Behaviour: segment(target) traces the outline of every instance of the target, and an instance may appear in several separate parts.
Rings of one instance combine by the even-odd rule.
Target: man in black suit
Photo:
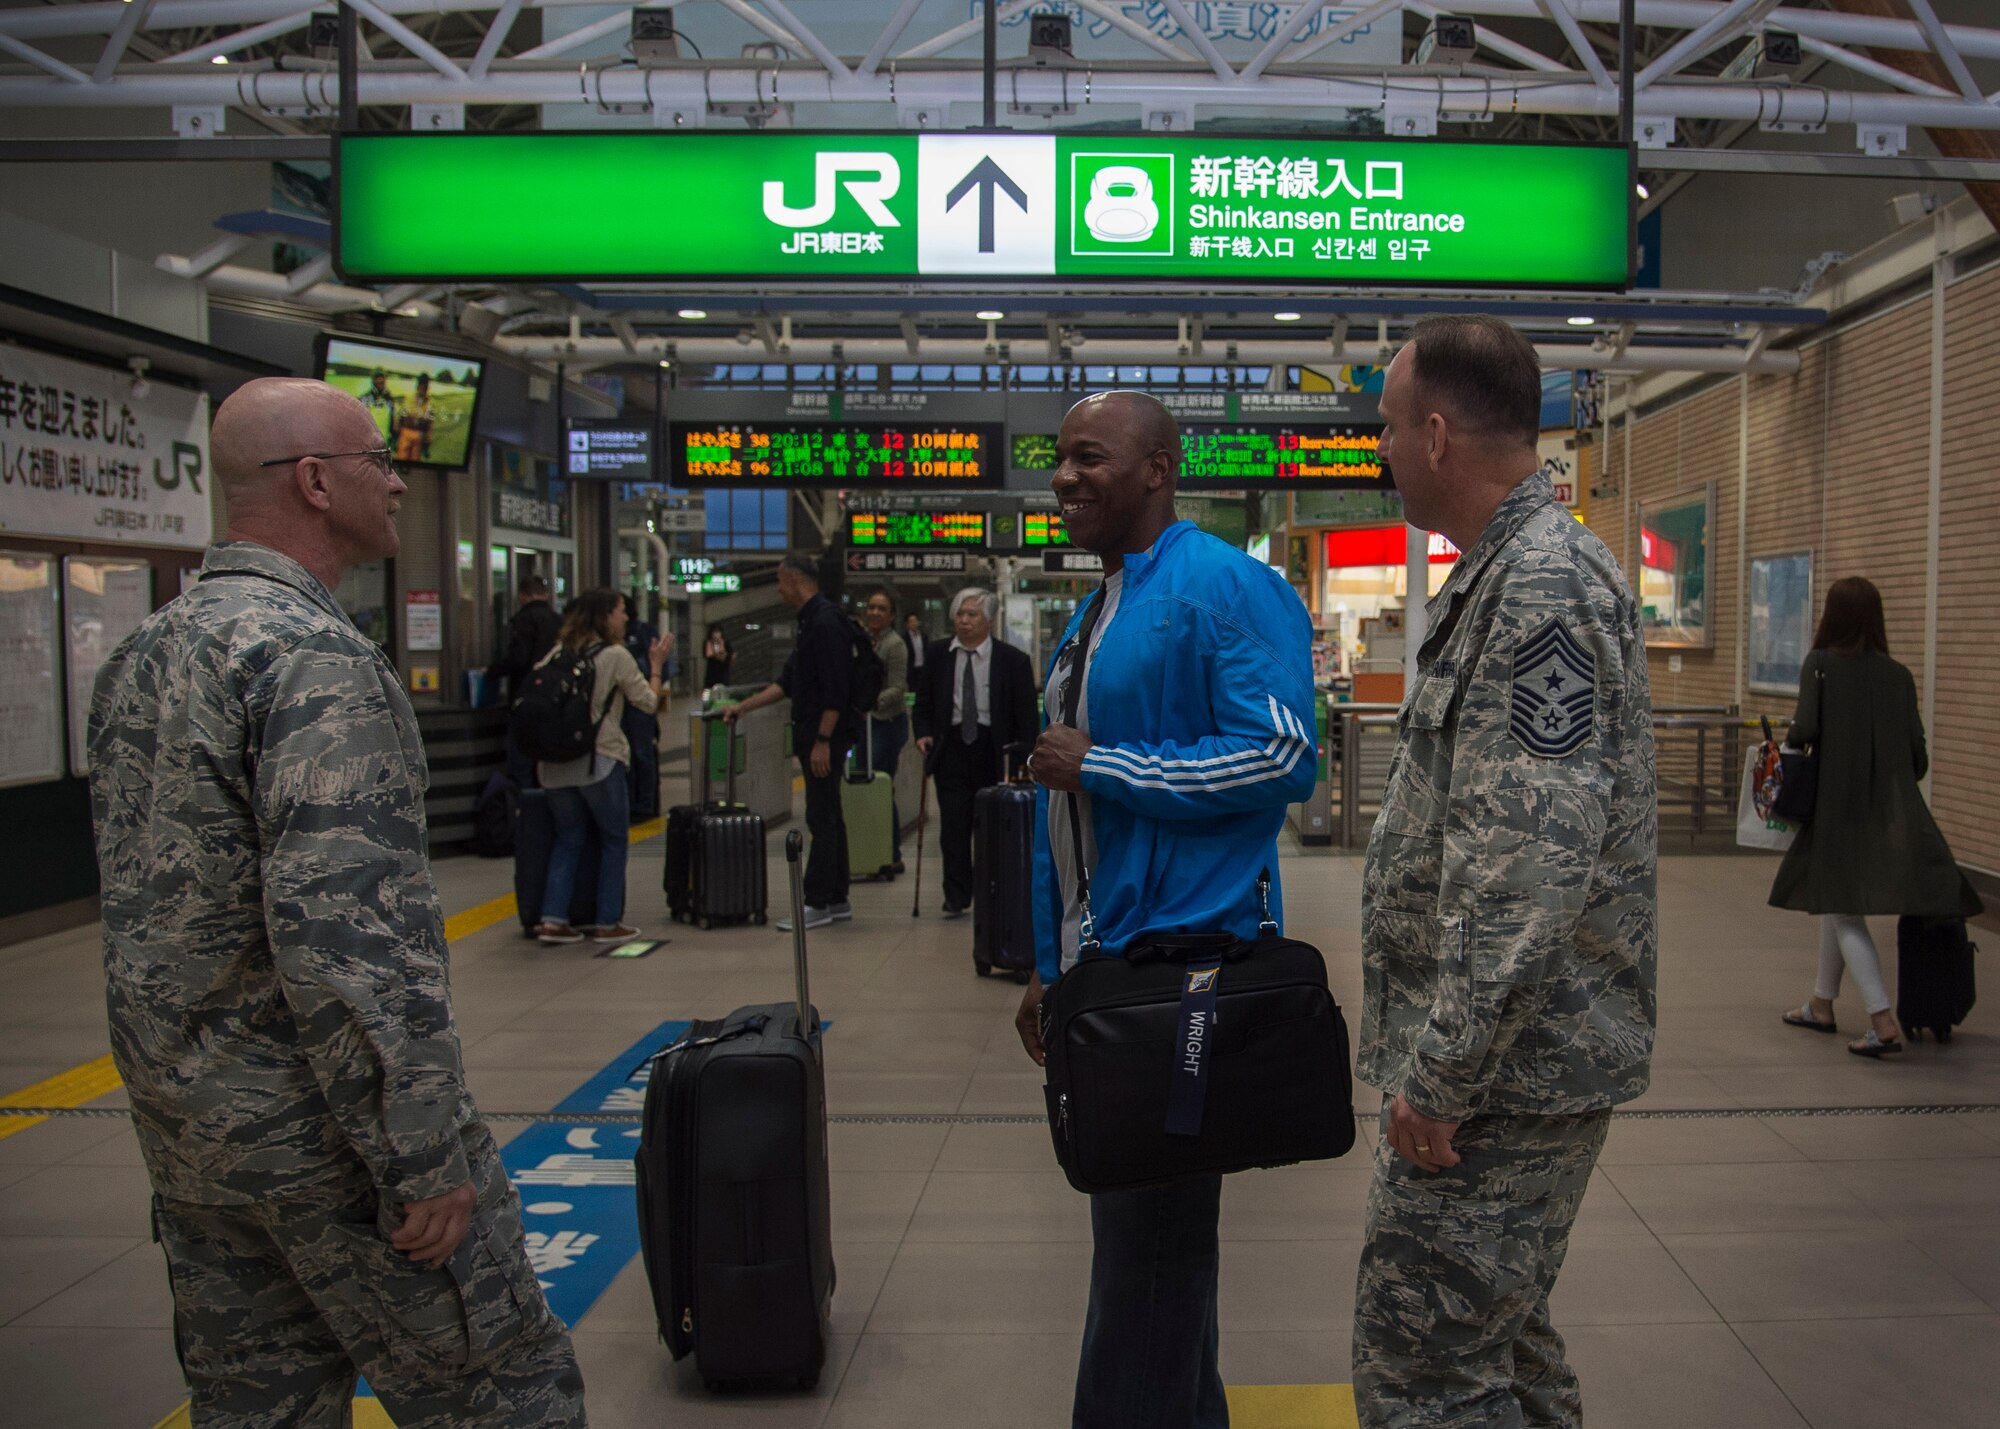
[[[911,673],[916,693],[914,716],[917,744],[936,783],[944,877],[944,917],[963,917],[972,899],[972,837],[975,793],[1001,780],[1003,749],[1012,744],[1031,744],[1038,732],[1033,672],[1026,652],[991,635],[998,598],[976,587],[961,591],[953,604],[954,639],[930,642],[921,669]]]

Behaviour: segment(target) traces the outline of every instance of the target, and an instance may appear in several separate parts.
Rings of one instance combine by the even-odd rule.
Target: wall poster
[[[1711,648],[1714,643],[1714,629],[1707,601],[1712,578],[1711,534],[1714,524],[1715,482],[1662,500],[1640,503],[1639,595],[1644,642],[1651,648]]]
[[[1747,681],[1750,691],[1787,696],[1797,693],[1800,670],[1811,645],[1814,614],[1813,551],[1809,549],[1749,558]]]
[[[95,678],[108,655],[153,612],[153,570],[149,562],[108,558],[73,556],[64,558],[63,606],[67,663],[69,767],[79,777],[88,771],[87,729]]]
[[[64,775],[62,694],[59,685],[59,597],[56,562],[51,556],[0,554],[0,787],[59,779]]]

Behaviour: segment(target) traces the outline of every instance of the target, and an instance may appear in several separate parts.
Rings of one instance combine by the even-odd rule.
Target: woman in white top
[[[607,944],[634,938],[640,931],[623,921],[628,848],[629,791],[625,767],[632,755],[620,723],[626,705],[646,713],[665,710],[667,699],[661,680],[674,641],[664,634],[649,649],[650,677],[643,677],[632,654],[622,644],[630,616],[620,593],[598,588],[580,594],[567,609],[556,646],[542,662],[587,653],[593,662],[592,712],[597,730],[594,752],[572,761],[538,763],[538,780],[547,793],[556,831],[535,935],[545,944],[579,943],[588,937]],[[600,852],[594,927],[578,929],[567,921],[585,838],[596,837]]]

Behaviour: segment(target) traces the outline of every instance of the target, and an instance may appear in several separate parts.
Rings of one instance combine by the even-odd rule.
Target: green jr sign
[[[627,131],[346,135],[337,144],[336,265],[349,280],[748,279],[1094,278],[1176,282],[1622,288],[1630,278],[1632,189],[1629,151],[1616,145],[1523,145],[1427,140],[1330,140],[1212,136],[742,132],[657,135]]]

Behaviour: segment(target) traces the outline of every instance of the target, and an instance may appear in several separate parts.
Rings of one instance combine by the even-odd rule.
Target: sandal
[[[1849,1044],[1847,1050],[1854,1055],[1878,1059],[1888,1055],[1899,1054],[1904,1051],[1904,1042],[1900,1039],[1881,1039],[1871,1026],[1864,1038]]]
[[[1818,1019],[1812,1015],[1810,1002],[1787,1012],[1782,1015],[1782,1020],[1786,1025],[1803,1028],[1826,1034],[1833,1034],[1838,1030],[1836,1022]]]

